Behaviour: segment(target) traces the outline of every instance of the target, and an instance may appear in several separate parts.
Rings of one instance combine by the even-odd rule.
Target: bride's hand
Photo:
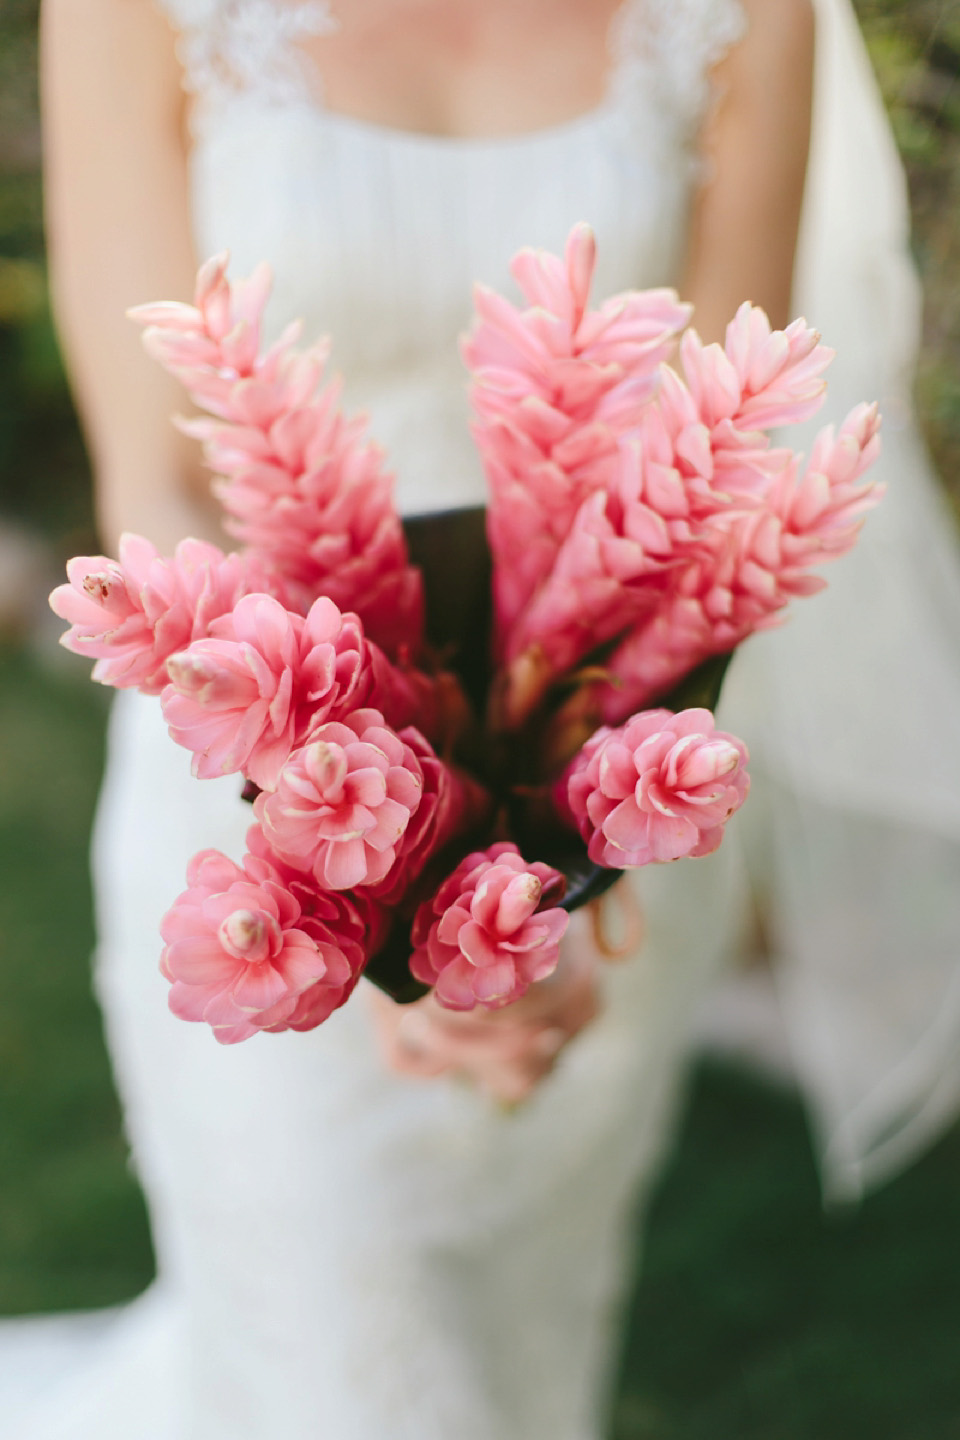
[[[398,1006],[379,990],[369,987],[368,994],[381,1051],[388,1065],[398,1073],[426,1077],[452,1072],[464,1076],[502,1102],[520,1102],[551,1071],[565,1045],[598,1014],[597,956],[591,947],[578,945],[576,954],[566,948],[555,975],[532,986],[522,999],[499,1010],[453,1011],[440,1006],[431,994],[411,1005]]]

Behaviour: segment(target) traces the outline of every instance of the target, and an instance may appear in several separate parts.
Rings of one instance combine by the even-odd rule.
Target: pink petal
[[[650,848],[656,862],[669,862],[689,854],[699,842],[700,832],[690,821],[680,818],[656,816],[651,818],[648,835]]]
[[[318,881],[333,890],[348,890],[367,881],[369,867],[367,850],[362,839],[357,838],[331,842],[321,850],[314,871]]]
[[[268,1009],[289,995],[288,984],[269,961],[257,964],[248,964],[243,968],[232,990],[232,997],[239,1010],[254,1013]]]

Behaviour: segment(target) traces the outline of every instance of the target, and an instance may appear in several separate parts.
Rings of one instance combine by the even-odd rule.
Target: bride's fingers
[[[450,1059],[428,1018],[415,1007],[396,1007],[400,1012],[378,1023],[378,1036],[384,1058],[390,1067],[400,1073],[427,1077],[441,1074],[450,1068]]]
[[[482,1035],[449,1035],[432,1023],[431,1017],[413,1010],[401,1015],[395,1027],[383,1038],[382,1049],[386,1062],[398,1073],[425,1078],[451,1072],[459,1074],[497,1098],[511,1101],[523,1098],[549,1073],[569,1037],[557,1027],[532,1031],[515,1027],[509,1032],[490,1031]]]
[[[571,1038],[596,1018],[601,1008],[600,995],[593,970],[583,972],[577,976],[574,982],[559,995],[551,1012],[552,1022],[566,1031]]]
[[[566,1042],[567,1034],[558,1027],[530,1026],[493,1027],[478,1031],[450,1030],[426,1015],[412,1014],[401,1019],[394,1038],[407,1057],[478,1073],[491,1069],[528,1065],[539,1070],[550,1064]]]
[[[542,1080],[552,1072],[569,1037],[560,1030],[546,1030],[534,1037],[526,1050],[511,1057],[502,1056],[480,1061],[476,1078],[481,1087],[496,1098],[511,1102],[527,1098]]]
[[[374,1017],[382,1052],[392,1068],[408,1074],[433,1075],[452,1069],[478,1073],[492,1066],[517,1063],[531,1048],[531,1036],[528,1027],[499,1028],[479,1025],[471,1027],[450,1025],[440,1007],[422,1002],[408,1007],[374,1007]],[[554,1051],[560,1047],[551,1043],[550,1048]]]
[[[598,1009],[594,967],[588,955],[571,955],[555,978],[535,985],[522,1000],[499,1010],[452,1011],[440,1005],[432,995],[407,1007],[398,1006],[377,991],[369,996],[381,1050],[386,1063],[397,1072],[424,1078],[450,1072],[458,1072],[501,1100],[522,1100],[551,1071],[567,1042],[594,1018]]]

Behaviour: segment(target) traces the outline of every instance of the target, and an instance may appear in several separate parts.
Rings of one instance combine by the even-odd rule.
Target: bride
[[[558,250],[573,222],[588,218],[599,238],[598,297],[628,287],[677,284],[710,340],[748,296],[780,323],[802,308],[838,349],[832,412],[879,397],[887,418],[889,494],[860,551],[781,633],[752,641],[737,658],[722,716],[755,752],[756,793],[728,843],[709,860],[642,873],[643,946],[627,964],[607,972],[581,930],[558,974],[513,1011],[459,1018],[426,1001],[404,1012],[370,993],[313,1034],[268,1036],[229,1050],[167,1014],[156,928],[194,850],[212,845],[239,856],[247,817],[233,781],[194,782],[154,703],[126,691],[117,697],[94,847],[100,941],[97,980],[136,1164],[150,1203],[160,1281],[86,1356],[75,1380],[15,1422],[12,1436],[238,1440],[591,1440],[599,1434],[631,1213],[670,1133],[691,1011],[738,945],[758,904],[777,959],[799,1067],[817,1107],[827,1185],[851,1195],[907,1158],[954,1111],[960,1002],[956,962],[960,778],[949,729],[960,695],[951,643],[960,609],[958,574],[906,406],[916,300],[906,256],[901,179],[846,0],[282,0],[45,0],[43,76],[51,266],[61,332],[96,471],[104,547],[132,529],[169,551],[184,534],[218,534],[195,452],[169,425],[184,397],[144,356],[123,311],[142,300],[188,297],[198,258],[229,247],[235,276],[267,258],[275,271],[272,328],[302,315],[308,335],[330,333],[348,409],[365,409],[396,470],[398,505],[409,514],[481,503],[483,480],[469,441],[458,345],[475,279],[508,289],[507,260],[525,243]]]

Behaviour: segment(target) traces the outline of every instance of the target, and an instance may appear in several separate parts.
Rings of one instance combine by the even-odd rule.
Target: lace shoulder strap
[[[184,84],[204,110],[239,94],[253,93],[267,102],[284,103],[313,94],[314,84],[309,65],[297,45],[299,38],[332,32],[337,26],[328,0],[156,0],[180,34],[178,49],[184,69]]]
[[[642,109],[646,119],[652,103],[661,119],[669,116],[680,129],[683,140],[692,145],[712,99],[711,70],[744,35],[748,22],[740,0],[625,0],[614,19],[610,40],[612,58],[611,97],[628,114]]]

